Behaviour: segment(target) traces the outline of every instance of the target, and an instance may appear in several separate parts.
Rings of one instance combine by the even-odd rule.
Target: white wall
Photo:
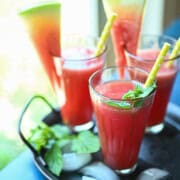
[[[62,0],[62,34],[73,33],[77,33],[93,35],[98,35],[98,21],[97,14],[98,16],[97,0]]]
[[[142,33],[155,34],[161,34],[163,32],[163,28],[164,8],[164,0],[147,0],[147,5],[146,3],[144,18],[142,28]]]

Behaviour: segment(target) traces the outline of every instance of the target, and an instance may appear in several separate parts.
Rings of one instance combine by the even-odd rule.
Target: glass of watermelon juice
[[[97,120],[97,124],[100,140],[102,151],[103,159],[106,164],[113,169],[122,174],[127,174],[131,173],[136,169],[139,150],[144,134],[144,132],[148,118],[154,95],[154,91],[147,96],[143,98],[138,98],[130,100],[124,100],[122,96],[130,90],[133,90],[137,85],[142,87],[145,81],[145,77],[149,74],[147,72],[141,69],[132,67],[110,67],[102,70],[97,71],[90,77],[89,82],[89,87],[95,113]],[[119,68],[124,71],[124,78],[119,73]]]
[[[145,69],[146,71],[150,71],[164,43],[167,42],[172,45],[171,46],[171,47],[166,58],[165,58],[164,62],[161,66],[160,70],[158,71],[157,78],[157,89],[155,97],[149,119],[147,123],[147,125],[146,132],[156,134],[162,131],[163,127],[164,127],[163,120],[165,116],[167,106],[173,85],[175,78],[179,68],[180,56],[178,56],[172,59],[169,59],[169,56],[176,42],[176,40],[170,37],[161,35],[145,35],[145,34],[141,36],[138,49],[136,54],[132,52],[127,48],[126,51],[126,56],[128,65]],[[169,61],[172,61],[172,65],[169,67],[168,65]]]
[[[60,58],[55,58],[55,64],[57,72],[59,76],[60,84],[60,89],[59,99],[62,117],[65,124],[72,126],[74,130],[78,131],[80,130],[89,129],[93,124],[92,117],[93,113],[93,109],[89,93],[88,84],[88,80],[91,74],[96,71],[103,68],[106,48],[104,47],[99,55],[95,56],[95,52],[98,40],[98,38],[78,35],[66,35],[62,37],[61,47],[61,51],[62,55]]]

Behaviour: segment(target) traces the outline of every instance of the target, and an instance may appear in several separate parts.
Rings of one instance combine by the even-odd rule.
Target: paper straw
[[[117,14],[113,13],[107,21],[102,32],[98,43],[97,46],[95,53],[95,56],[98,56],[102,51],[103,46],[104,46],[107,39],[109,35],[112,25],[114,21],[117,16]]]
[[[172,59],[178,56],[178,54],[180,51],[180,38],[179,38],[176,43],[174,48],[170,56],[169,57],[170,60],[169,60],[167,64],[167,65],[170,69],[172,66],[174,61],[172,60],[170,59]]]
[[[145,83],[144,87],[148,87],[152,85],[160,68],[162,63],[163,63],[163,61],[170,47],[170,44],[168,43],[164,43],[163,47],[160,52],[152,68],[152,70],[151,70],[149,75]]]

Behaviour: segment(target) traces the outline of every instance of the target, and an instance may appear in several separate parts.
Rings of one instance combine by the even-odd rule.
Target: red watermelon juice
[[[91,74],[98,70],[103,68],[104,62],[104,52],[98,56],[94,58],[94,50],[85,48],[76,48],[72,49],[69,49],[63,54],[64,58],[60,58],[61,65],[60,84],[63,96],[64,97],[60,97],[60,100],[64,99],[62,103],[61,101],[61,111],[63,119],[66,124],[70,126],[74,126],[83,125],[91,121],[92,117],[93,109],[90,97],[88,86],[88,80]]]
[[[134,89],[136,84],[140,85],[138,81],[132,80],[115,80],[104,82],[97,81],[100,77],[96,76],[99,78],[90,79],[90,90],[95,113],[96,116],[102,151],[104,162],[113,169],[121,173],[125,170],[133,171],[133,170],[136,165],[139,151],[141,143],[143,138],[144,132],[148,118],[152,101],[153,94],[152,94],[144,99],[142,105],[138,107],[135,107],[135,101],[128,101],[122,100],[122,96],[130,90]],[[113,102],[130,103],[130,107],[126,108],[113,106],[107,102]]]
[[[152,108],[149,119],[147,124],[148,126],[152,126],[156,125],[161,124],[164,118],[166,111],[167,106],[173,85],[178,69],[178,67],[176,66],[169,67],[167,66],[167,62],[164,62],[157,75],[157,88],[155,98],[153,103]],[[156,59],[160,51],[158,50],[144,50],[138,52],[138,56],[144,59]],[[148,68],[149,72],[153,64],[152,62],[150,63],[146,62],[146,68]]]

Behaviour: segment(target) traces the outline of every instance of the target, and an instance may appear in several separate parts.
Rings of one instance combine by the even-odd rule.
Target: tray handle
[[[21,127],[24,115],[32,102],[36,99],[42,100],[44,102],[48,105],[53,112],[54,112],[58,111],[54,108],[53,107],[46,98],[40,95],[35,95],[29,99],[25,105],[21,113],[18,123],[18,133],[22,140],[28,147],[33,153],[33,154],[37,156],[38,154],[38,153],[34,147],[27,141],[22,131]]]

